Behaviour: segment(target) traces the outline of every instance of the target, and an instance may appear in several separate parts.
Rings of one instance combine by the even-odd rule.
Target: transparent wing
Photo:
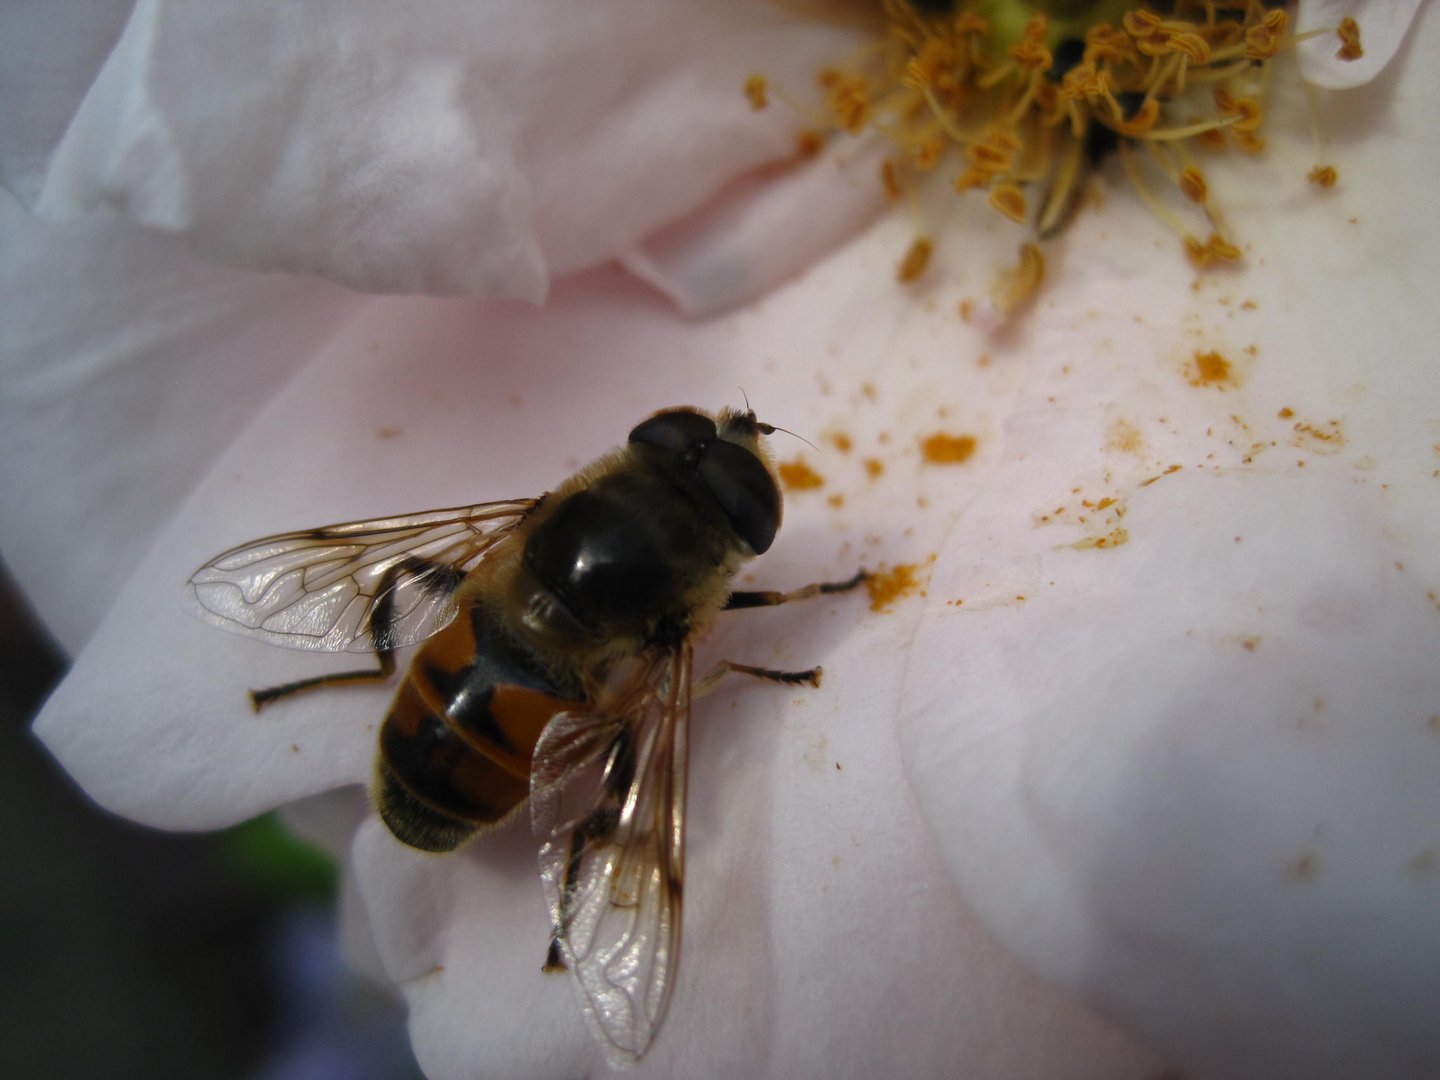
[[[676,977],[681,938],[685,799],[691,667],[688,645],[642,657],[611,706],[556,717],[547,727],[535,752],[531,795],[533,824],[540,842],[541,877],[550,905],[558,953],[581,990],[586,1015],[616,1061],[634,1061],[647,1050],[666,1012]]]
[[[200,567],[188,580],[196,612],[210,623],[287,647],[332,652],[389,650],[420,641],[446,625],[455,613],[454,593],[461,580],[539,503],[533,499],[491,503],[343,524],[270,536],[229,549]]]

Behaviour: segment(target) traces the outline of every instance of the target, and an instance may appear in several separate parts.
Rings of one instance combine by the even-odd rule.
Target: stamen
[[[1144,205],[1179,236],[1197,266],[1240,258],[1240,248],[1229,239],[1215,192],[1186,145],[1257,153],[1265,147],[1262,101],[1276,56],[1301,39],[1290,32],[1287,12],[1262,0],[1168,0],[1154,9],[1122,0],[1039,2],[1029,0],[879,0],[886,31],[845,64],[821,73],[829,127],[851,135],[868,129],[894,141],[896,149],[880,169],[880,182],[892,202],[910,193],[909,178],[936,169],[953,149],[961,162],[953,181],[956,192],[982,190],[991,208],[1015,222],[1032,221],[1037,238],[1050,237],[1070,219],[1092,168],[1118,148],[1124,172]],[[932,230],[922,228],[896,269],[900,281],[915,281],[926,272],[935,245]],[[1165,199],[1145,187],[1132,150],[1141,143],[1173,188]],[[1363,56],[1358,25],[1350,18],[1334,28],[1343,60]],[[1197,239],[1170,207],[1200,206],[1211,226],[1207,240]],[[1028,281],[1032,290],[1043,277],[1043,256],[1036,247],[1006,279]],[[752,76],[744,88],[753,108],[762,108],[771,96],[762,76]],[[1333,167],[1317,164],[1307,178],[1318,187],[1336,182]],[[1046,195],[1033,206],[1024,185],[1041,183]]]
[[[1341,47],[1335,54],[1336,58],[1345,61],[1354,61],[1363,57],[1364,53],[1360,38],[1360,32],[1357,22],[1351,17],[1345,17],[1341,22],[1336,32],[1342,43]]]
[[[1021,245],[1018,265],[999,272],[991,290],[991,299],[996,308],[1004,315],[1008,316],[1035,295],[1044,279],[1046,266],[1044,257],[1038,246],[1032,243]]]

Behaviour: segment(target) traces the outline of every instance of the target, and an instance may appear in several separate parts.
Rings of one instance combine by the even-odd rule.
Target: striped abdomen
[[[555,714],[580,707],[583,703],[565,695],[503,631],[490,625],[483,608],[467,605],[449,626],[424,644],[412,663],[381,730],[375,790],[376,807],[389,828],[403,842],[426,851],[450,851],[477,832],[501,822],[528,798],[532,753],[545,726]]]

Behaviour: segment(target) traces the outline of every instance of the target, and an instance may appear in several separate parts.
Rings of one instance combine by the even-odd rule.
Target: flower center
[[[896,147],[881,171],[886,194],[897,200],[921,175],[948,168],[957,192],[984,191],[992,208],[1012,221],[1031,224],[1040,242],[1062,229],[1077,209],[1086,179],[1098,163],[1114,153],[1140,198],[1179,236],[1186,252],[1197,267],[1240,258],[1240,253],[1212,196],[1196,153],[1233,149],[1252,154],[1264,149],[1262,100],[1269,77],[1269,61],[1294,42],[1284,7],[1258,0],[1171,0],[1158,11],[1121,0],[879,0],[884,27],[873,45],[849,63],[819,73],[828,111],[825,127],[851,134],[878,130]],[[899,268],[902,281],[918,279],[934,243],[922,235]],[[1337,32],[1343,59],[1360,55],[1359,30],[1347,19]],[[1309,179],[1320,187],[1335,183],[1334,168],[1317,164]],[[1156,179],[1171,195],[1155,194]]]

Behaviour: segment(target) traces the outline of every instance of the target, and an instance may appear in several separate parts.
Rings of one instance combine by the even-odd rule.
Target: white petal
[[[130,0],[111,0],[102,4],[91,0],[81,3],[11,5],[7,11],[5,33],[0,38],[0,94],[8,104],[0,120],[0,184],[29,203],[38,196],[47,161],[123,29],[133,6]]]
[[[1364,56],[1354,61],[1341,61],[1336,55],[1341,43],[1332,32],[1300,43],[1298,47],[1302,72],[1307,81],[1322,88],[1345,89],[1362,85],[1377,76],[1398,52],[1414,17],[1421,7],[1420,0],[1301,0],[1295,23],[1295,33],[1301,34],[1314,30],[1336,28],[1344,17],[1353,17],[1359,25]],[[1423,58],[1424,52],[1416,49],[1416,56]]]
[[[1406,695],[1372,695],[1381,731],[1429,688],[1432,626],[1416,619],[1434,588],[1434,384],[1420,365],[1434,339],[1435,208],[1403,193],[1377,204],[1395,175],[1430,175],[1437,163],[1430,127],[1434,89],[1406,85],[1391,137],[1357,140],[1372,104],[1357,93],[1339,114],[1341,188],[1315,197],[1300,181],[1309,150],[1276,136],[1262,173],[1215,171],[1228,207],[1256,238],[1251,270],[1190,285],[1171,243],[1121,194],[1050,250],[1053,280],[1026,321],[987,337],[959,320],[957,301],[978,298],[1019,234],[970,200],[919,289],[902,292],[891,279],[911,226],[894,217],[761,304],[702,325],[685,322],[617,272],[565,281],[544,313],[507,303],[374,300],[271,403],[164,534],[38,724],[48,744],[105,805],[153,823],[200,828],[367,776],[383,690],[338,691],[248,714],[242,689],[315,671],[315,657],[264,648],[186,620],[178,593],[198,560],[247,535],[318,521],[541,491],[660,405],[731,401],[740,382],[766,418],[807,434],[822,450],[776,444],[781,459],[802,455],[827,477],[825,489],[790,496],[784,532],[752,580],[782,585],[938,554],[928,599],[870,616],[861,596],[728,618],[708,653],[774,664],[827,663],[826,686],[802,695],[740,684],[706,699],[697,715],[687,956],[671,1019],[641,1072],[712,1075],[717,1061],[760,1075],[792,1075],[819,1060],[826,1075],[943,1074],[963,1060],[973,1076],[1149,1076],[1161,1065],[1054,986],[1024,973],[988,934],[1101,1005],[1173,1060],[1231,1075],[1263,1054],[1303,1063],[1320,1004],[1345,998],[1351,975],[1374,981],[1347,899],[1410,913],[1429,888],[1424,850],[1398,865],[1428,787],[1351,806],[1383,769],[1424,770],[1426,741],[1403,733],[1285,772],[1291,734],[1194,726],[1194,705],[1116,713],[1097,664],[1149,705],[1198,683],[1225,718],[1322,680],[1345,741],[1351,701],[1387,672]],[[501,1075],[574,1075],[599,1059],[571,1000],[537,971],[546,929],[524,828],[499,833],[444,861],[403,852],[372,819],[356,835],[355,869],[379,957],[410,998],[418,1054],[434,1076],[472,1075],[493,1059]],[[1252,532],[1269,600],[1255,647],[1212,640],[1198,663],[1130,668],[1079,619],[1114,596],[1148,601],[1114,623],[1228,629],[1247,580],[1209,542],[1237,506]],[[1317,885],[1309,919],[1260,937],[1233,920],[1168,926],[1170,898],[1211,894],[1251,912],[1276,910],[1273,879],[1234,880],[1230,864],[1274,846],[1297,887]],[[1188,859],[1116,842],[1105,822],[1179,827],[1176,808],[1201,807],[1210,826],[1245,796],[1261,808],[1239,840],[1194,845]],[[1111,483],[1131,498],[1132,540],[1113,551],[1067,548],[1082,528],[1037,525],[1037,516]],[[1260,1036],[1237,1050],[1247,1017],[1224,1029],[1230,986],[1275,977],[1255,943],[1339,960],[1255,1007]],[[1403,1020],[1437,965],[1411,942],[1433,924],[1433,903],[1397,931],[1373,933]],[[1049,679],[1080,699],[1059,733],[1039,727],[1025,743],[1028,785],[1009,784],[1018,741],[992,717],[1015,717]],[[1182,368],[1198,347],[1220,348],[1246,371],[1242,388],[1189,387]],[[936,429],[979,436],[975,458],[952,469],[923,464],[916,439]],[[1390,648],[1379,664],[1335,647],[1346,620]],[[1346,1047],[1392,1064],[1364,1002]],[[1250,440],[1263,444],[1253,492],[1204,454],[1241,471]],[[1299,558],[1285,544],[1308,524],[1331,538]],[[1129,766],[1136,744],[1169,752],[1152,776]],[[1234,765],[1256,746],[1277,764],[1259,777]],[[1170,659],[1153,632],[1131,642],[1137,656]],[[1123,931],[1158,927],[1172,936],[1138,948]],[[1210,731],[1229,733],[1222,753],[1196,757]],[[1338,834],[1312,830],[1317,808],[1346,825]],[[1196,959],[1190,929],[1222,929]],[[1302,591],[1309,577],[1336,583],[1338,595]],[[1317,853],[1289,843],[1302,820]],[[1384,840],[1359,851],[1352,837],[1369,828]],[[1374,865],[1414,878],[1375,884]],[[1321,437],[1340,416],[1346,446]],[[904,723],[905,772],[890,716]],[[1139,423],[1136,445],[1114,423]]]
[[[886,452],[877,431],[926,385],[900,370],[878,407],[860,385],[891,370],[895,331],[912,317],[908,303],[877,312],[856,302],[892,290],[887,270],[909,227],[895,221],[851,254],[878,277],[823,267],[760,308],[702,325],[686,322],[618,272],[566,283],[543,313],[515,304],[377,300],[285,388],[180,514],[42,716],[36,729],[88,791],[111,808],[155,824],[205,828],[368,774],[385,691],[358,689],[316,695],[249,714],[242,690],[315,671],[317,657],[262,647],[188,620],[179,593],[191,566],[237,537],[324,519],[540,491],[662,404],[734,401],[738,380],[768,417],[816,437],[840,429],[855,434],[856,451],[811,459],[851,501],[837,511],[817,495],[793,497],[781,538],[755,577],[782,586],[845,574],[861,560],[910,558],[914,542],[898,535],[915,499],[913,449],[900,449],[893,475],[871,484],[857,455]],[[887,1062],[930,1074],[959,1059],[976,1061],[975,1075],[1147,1076],[1158,1064],[1080,1006],[1025,974],[956,903],[907,799],[891,724],[912,619],[865,614],[865,597],[851,595],[802,610],[737,614],[705,654],[765,663],[827,663],[827,687],[811,695],[743,685],[705,700],[696,735],[687,955],[671,1021],[654,1051],[654,1074],[685,1075],[722,1060],[777,1076],[816,1060],[836,1076],[873,1074]],[[410,999],[418,1054],[434,1076],[466,1075],[492,1059],[504,1075],[570,1075],[599,1057],[568,986],[540,975],[547,930],[532,841],[518,828],[441,861],[403,852],[373,821],[357,837],[357,874],[380,958]]]
[[[0,289],[6,297],[7,317],[0,322],[0,478],[8,511],[0,517],[0,551],[62,646],[73,652],[86,641],[167,519],[255,411],[353,308],[357,299],[321,282],[250,275],[206,265],[171,239],[107,217],[62,225],[37,222],[0,194]]]
[[[737,175],[792,151],[798,116],[751,113],[741,87],[753,70],[810,73],[854,38],[764,6],[713,2],[681,6],[642,0],[596,7],[528,1],[429,4],[425,18],[385,4],[236,5],[142,0],[49,164],[37,204],[50,215],[74,215],[104,202],[147,224],[188,234],[201,252],[248,268],[320,274],[362,291],[486,294],[542,299],[550,276],[597,264],[634,246],[644,235],[683,216]]]
[[[1342,186],[1324,197],[1303,192],[1299,176],[1309,158],[1297,101],[1277,101],[1268,156],[1234,172],[1206,166],[1232,220],[1251,238],[1246,269],[1196,282],[1176,264],[1149,265],[1144,282],[1088,263],[1115,246],[1113,211],[1078,223],[1067,244],[1086,253],[1088,273],[1055,279],[1020,353],[997,351],[994,362],[1020,364],[1030,393],[1002,419],[1003,443],[940,551],[925,618],[912,651],[902,718],[909,772],[952,871],[989,926],[1040,971],[1081,993],[1190,1075],[1280,1077],[1350,1071],[1390,1076],[1427,1076],[1440,1046],[1432,1016],[1440,964],[1436,833],[1440,627],[1439,395],[1435,364],[1440,213],[1422,185],[1395,185],[1395,176],[1432,176],[1440,165],[1435,81],[1413,64],[1391,89],[1376,85],[1337,101],[1331,123]],[[1240,386],[1190,386],[1185,368],[1210,349],[1233,361]],[[1419,24],[1416,57],[1434,52],[1440,19]]]
[[[823,156],[776,176],[773,171],[742,177],[696,213],[648,238],[622,261],[625,267],[672,299],[683,313],[693,315],[713,314],[757,298],[821,259],[879,213],[885,202],[877,174],[891,145],[874,135],[857,142],[847,140],[833,147]]]

